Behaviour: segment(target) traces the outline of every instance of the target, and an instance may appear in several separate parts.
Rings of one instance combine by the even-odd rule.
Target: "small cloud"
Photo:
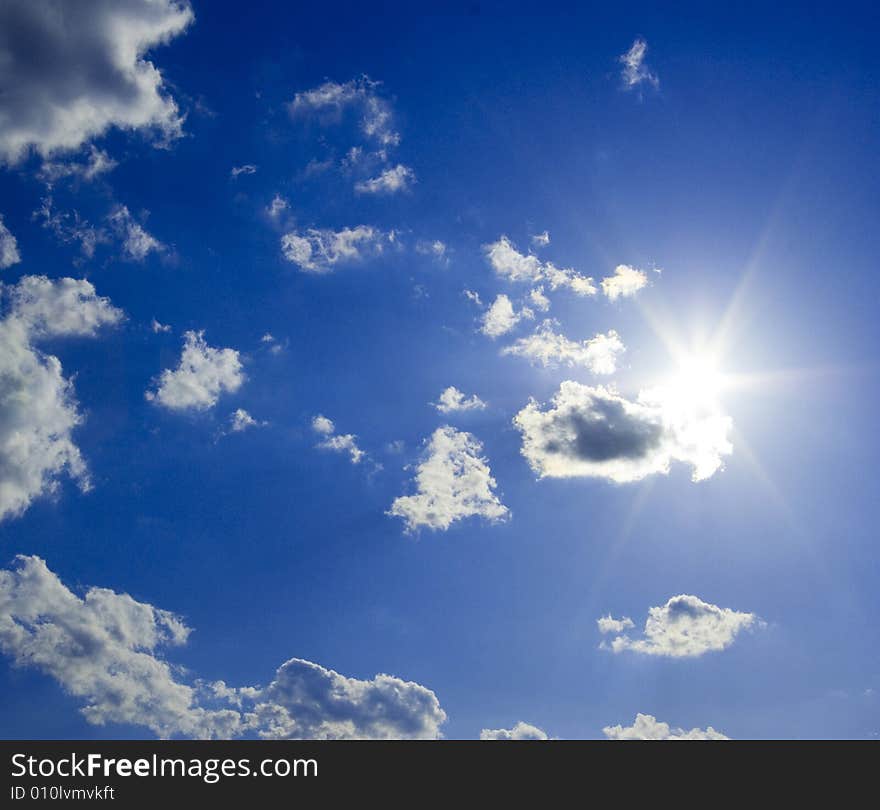
[[[172,326],[160,323],[156,318],[153,318],[151,322],[151,328],[154,333],[168,333],[172,331]]]
[[[251,175],[256,173],[258,167],[253,164],[244,164],[240,166],[233,167],[230,172],[230,176],[234,179],[238,178],[241,175]]]
[[[20,262],[21,258],[16,238],[9,230],[5,224],[2,215],[0,215],[0,269],[6,269]]]
[[[359,193],[376,194],[392,194],[409,189],[415,181],[415,175],[412,169],[401,164],[383,170],[378,176],[355,184],[355,191]]]
[[[614,301],[621,297],[631,297],[648,285],[648,278],[645,272],[632,266],[621,264],[616,267],[613,275],[603,278],[601,282],[602,291],[610,300]]]
[[[230,416],[230,428],[231,432],[242,432],[250,428],[266,426],[268,423],[264,421],[259,421],[253,418],[249,412],[240,408],[234,411]]]
[[[469,289],[465,289],[462,294],[470,301],[478,306],[482,307],[483,305],[481,298],[478,292]]]
[[[602,730],[608,740],[616,740],[728,740],[728,737],[710,726],[705,729],[696,728],[686,731],[680,728],[672,728],[666,723],[658,721],[654,716],[638,713],[632,726],[624,727],[620,725],[606,727]]]
[[[571,367],[578,366],[583,367],[598,375],[610,375],[616,371],[619,357],[625,350],[624,345],[616,331],[610,329],[607,334],[597,334],[592,338],[579,343],[555,332],[553,326],[559,324],[552,320],[545,320],[532,335],[522,338],[502,350],[502,354],[521,356],[546,367],[561,364]]]
[[[429,241],[420,240],[416,243],[415,250],[418,254],[431,256],[439,261],[445,260],[447,254],[447,245],[443,242],[439,240]]]
[[[389,235],[369,226],[359,225],[353,228],[344,228],[338,231],[327,229],[308,229],[304,232],[292,231],[283,235],[281,239],[281,248],[284,258],[306,272],[325,273],[332,271],[336,265],[361,261],[365,258],[380,254]]]
[[[480,331],[489,337],[494,339],[510,331],[522,320],[534,317],[533,312],[527,308],[522,308],[519,312],[515,311],[510,298],[504,294],[499,294],[483,316]]]
[[[462,392],[453,386],[448,386],[441,394],[437,403],[430,403],[440,412],[446,414],[457,412],[462,412],[485,409],[488,405],[475,394],[469,398]]]
[[[650,70],[645,62],[645,58],[648,47],[646,41],[641,38],[637,38],[628,51],[619,57],[619,61],[623,66],[621,74],[624,89],[630,90],[643,84],[647,84],[655,88],[659,87],[659,78]]]
[[[523,741],[527,740],[542,741],[548,740],[549,738],[546,732],[536,726],[520,721],[515,724],[511,729],[483,729],[480,734],[480,740],[485,741],[495,740],[502,741]]]
[[[538,248],[545,247],[550,244],[550,237],[548,231],[544,230],[541,234],[533,235],[531,241],[533,246]]]
[[[328,418],[319,414],[312,419],[312,429],[321,436],[325,437],[317,446],[322,449],[330,450],[336,452],[348,452],[352,464],[359,464],[368,455],[357,446],[357,437],[353,434],[336,434],[334,423]]]
[[[283,212],[289,209],[289,202],[280,195],[276,193],[266,210],[268,216],[273,219],[278,219]]]
[[[620,633],[627,629],[635,628],[635,626],[632,620],[626,616],[619,619],[614,619],[610,614],[596,620],[600,634],[615,633]]]
[[[165,251],[165,247],[162,243],[146,231],[141,224],[134,219],[125,205],[118,205],[107,218],[121,242],[124,256],[130,260],[139,262],[144,260],[149,253]]]

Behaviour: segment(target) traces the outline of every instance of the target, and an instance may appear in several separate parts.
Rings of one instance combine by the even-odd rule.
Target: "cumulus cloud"
[[[544,287],[540,286],[530,291],[529,296],[529,302],[536,310],[543,312],[547,312],[551,306],[550,301],[544,293]]]
[[[45,158],[61,151],[74,150],[112,128],[158,131],[165,142],[181,135],[182,117],[174,100],[167,95],[162,73],[145,56],[148,51],[173,39],[187,28],[195,17],[188,3],[181,0],[128,0],[124,2],[80,0],[74,9],[53,0],[8,0],[0,5],[0,114],[0,160],[15,165],[33,149]]]
[[[454,386],[448,386],[440,395],[437,403],[432,403],[439,412],[446,414],[450,413],[477,410],[482,410],[487,407],[486,403],[476,395],[468,397]]]
[[[159,252],[164,250],[164,245],[144,229],[132,216],[126,206],[118,204],[108,216],[108,220],[122,243],[123,255],[131,261],[143,261],[152,252]]]
[[[392,504],[388,514],[403,518],[407,531],[414,531],[423,527],[435,530],[447,530],[454,522],[473,516],[478,516],[493,522],[508,518],[509,512],[495,494],[496,482],[484,457],[482,444],[472,434],[444,426],[434,430],[422,459],[416,468],[416,494],[398,497]]]
[[[524,357],[545,367],[560,364],[571,367],[578,366],[583,367],[598,375],[609,375],[616,371],[619,356],[626,350],[616,331],[610,330],[605,334],[598,334],[591,339],[578,343],[554,331],[554,326],[559,324],[551,320],[545,320],[532,335],[520,339],[510,346],[503,349],[501,353]]]
[[[551,239],[549,234],[546,230],[541,233],[534,235],[531,240],[532,244],[536,247],[545,247],[550,244]]]
[[[648,284],[647,274],[643,271],[628,265],[621,264],[616,267],[613,275],[604,278],[601,282],[602,291],[612,301],[620,297],[631,297]]]
[[[636,88],[642,84],[647,84],[655,88],[659,87],[659,79],[656,74],[651,71],[645,62],[645,58],[648,47],[646,41],[638,37],[633,43],[628,51],[620,56],[618,61],[623,65],[621,75],[624,89],[630,90]]]
[[[524,318],[528,319],[534,316],[529,308],[524,308],[516,312],[509,297],[504,294],[499,294],[483,315],[480,331],[484,334],[494,339],[510,331]]]
[[[381,172],[378,176],[356,183],[354,188],[358,193],[377,194],[391,194],[408,189],[415,181],[415,174],[412,169],[401,164],[387,168]]]
[[[265,738],[323,739],[373,739],[438,738],[446,716],[432,690],[383,673],[365,680],[345,676],[310,661],[292,658],[280,666],[268,686],[228,687],[223,681],[186,683],[179,669],[164,661],[162,650],[185,644],[191,631],[179,616],[111,590],[92,587],[81,597],[66,587],[39,557],[18,557],[15,568],[0,571],[0,649],[19,666],[35,668],[56,680],[64,690],[82,703],[82,713],[91,724],[126,723],[146,727],[160,737],[228,738],[254,735]]]
[[[370,226],[359,225],[354,228],[344,228],[338,231],[327,229],[309,229],[304,232],[294,231],[284,234],[281,239],[281,246],[283,257],[304,271],[318,273],[326,273],[332,271],[336,265],[356,262],[381,253],[388,235]]]
[[[690,402],[677,393],[658,388],[641,392],[635,401],[627,400],[611,388],[587,386],[570,380],[563,382],[546,411],[534,399],[514,417],[514,424],[523,434],[522,454],[539,477],[598,477],[621,483],[636,481],[652,474],[667,473],[673,460],[692,466],[692,480],[699,481],[710,477],[722,467],[723,457],[733,452],[729,437],[733,421],[711,404]]]
[[[187,331],[184,335],[184,346],[177,369],[165,369],[159,378],[154,390],[147,390],[146,399],[170,410],[206,410],[214,406],[223,392],[236,392],[245,380],[239,352],[230,348],[217,349],[206,344],[203,331]]]
[[[597,625],[600,633],[604,634],[613,633],[620,633],[627,629],[634,628],[635,625],[631,619],[627,617],[623,617],[620,619],[614,619],[610,614],[597,619]]]
[[[624,727],[620,725],[606,727],[602,730],[607,739],[614,740],[727,740],[730,739],[710,726],[705,729],[695,728],[688,731],[678,728],[671,728],[667,723],[658,721],[654,716],[638,713],[632,726]]]
[[[234,179],[238,178],[241,175],[251,175],[257,173],[257,166],[253,164],[244,164],[242,165],[233,167],[230,171],[230,176]]]
[[[333,421],[326,417],[319,414],[312,419],[312,430],[324,437],[317,447],[337,452],[348,453],[352,464],[358,464],[368,455],[357,446],[357,437],[353,434],[337,434]]]
[[[88,471],[79,449],[73,441],[73,432],[83,419],[78,410],[72,382],[63,376],[61,364],[57,357],[42,353],[34,344],[46,337],[93,336],[101,326],[114,325],[122,319],[122,312],[111,305],[108,299],[98,297],[89,281],[68,278],[51,281],[45,277],[23,277],[16,286],[0,287],[8,302],[5,316],[0,322],[0,520],[22,514],[35,499],[57,491],[61,477],[67,475],[85,491],[90,487]]]
[[[515,724],[511,729],[483,729],[480,734],[480,740],[549,740],[548,735],[541,729],[533,725],[520,721]]]
[[[114,169],[118,164],[107,152],[90,144],[85,162],[75,161],[44,161],[38,173],[38,178],[49,186],[64,178],[73,178],[84,181],[91,181],[101,175]]]
[[[741,631],[762,625],[756,614],[737,611],[707,603],[693,595],[679,595],[670,598],[663,606],[650,607],[642,638],[633,639],[626,635],[616,636],[608,646],[615,654],[627,650],[649,655],[672,657],[697,657],[711,651],[720,651],[730,646]],[[626,620],[621,621],[621,628],[625,627]]]
[[[239,408],[234,411],[230,417],[230,428],[231,432],[242,432],[254,427],[264,427],[267,423],[263,421],[256,420],[247,410]]]
[[[597,294],[592,278],[586,277],[570,269],[562,269],[549,262],[543,262],[532,254],[525,255],[519,252],[507,236],[502,235],[496,242],[484,245],[485,254],[491,266],[497,275],[509,281],[535,283],[542,281],[548,283],[551,289],[568,288],[578,296],[589,296]]]
[[[0,269],[6,269],[15,264],[19,263],[21,259],[16,238],[9,230],[5,224],[2,215],[0,215]]]

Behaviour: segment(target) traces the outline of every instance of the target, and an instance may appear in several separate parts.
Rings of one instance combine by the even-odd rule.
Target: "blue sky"
[[[323,4],[318,8],[234,3],[81,3],[53,22],[51,2],[0,2],[0,53],[10,57],[0,75],[0,186],[3,373],[0,377],[0,682],[3,738],[222,736],[520,736],[580,738],[721,733],[732,738],[872,738],[880,731],[875,460],[877,453],[878,57],[865,11],[687,7],[673,16],[654,6],[541,10],[480,2],[416,13],[404,5]],[[442,413],[433,404],[452,385],[476,406]],[[499,295],[514,313],[486,335]],[[196,366],[179,365],[188,340]]]

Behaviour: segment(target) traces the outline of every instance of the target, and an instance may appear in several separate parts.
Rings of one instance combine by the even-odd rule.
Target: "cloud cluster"
[[[503,740],[507,741],[516,740],[549,740],[548,735],[541,729],[533,725],[520,721],[515,724],[511,729],[483,729],[480,734],[480,740]]]
[[[622,54],[618,60],[622,65],[621,77],[623,82],[624,89],[629,90],[636,88],[642,84],[647,84],[655,88],[659,87],[659,78],[649,68],[645,63],[645,58],[648,46],[645,40],[641,38],[637,38],[626,53]]]
[[[627,650],[648,655],[671,657],[697,657],[711,651],[720,651],[731,645],[741,631],[762,625],[760,619],[753,613],[741,612],[707,603],[693,595],[679,595],[670,598],[663,606],[650,607],[642,638],[633,639],[626,635],[620,635],[614,638],[608,646],[615,654]],[[598,620],[601,633],[618,632],[634,626],[629,618],[615,620],[610,617]]]
[[[437,410],[444,414],[477,410],[482,410],[487,407],[486,403],[476,395],[468,397],[454,386],[448,386],[440,395],[437,403],[432,403]]]
[[[174,369],[165,369],[160,376],[154,390],[147,390],[146,399],[170,410],[207,410],[214,406],[223,392],[236,392],[245,380],[239,352],[230,348],[217,349],[206,344],[203,331],[187,331],[184,335],[184,345],[178,366]]]
[[[551,289],[568,288],[579,296],[594,296],[597,291],[592,278],[586,277],[570,269],[560,269],[550,262],[544,262],[532,254],[525,255],[519,252],[507,236],[503,235],[496,242],[485,245],[484,250],[490,265],[498,276],[512,282],[537,283],[543,281],[549,284]]]
[[[56,680],[67,693],[82,702],[82,713],[91,724],[124,723],[147,727],[159,737],[231,738],[250,734],[266,738],[323,739],[365,739],[438,738],[446,716],[432,690],[382,673],[367,681],[348,677],[297,657],[281,664],[269,685],[232,688],[221,682],[187,684],[161,654],[164,648],[184,645],[191,630],[172,613],[104,588],[90,588],[82,598],[75,594],[37,557],[18,557],[15,568],[0,571],[0,649],[19,666],[35,668]]]
[[[729,436],[733,420],[709,404],[688,402],[675,392],[659,389],[641,392],[635,401],[628,400],[613,390],[602,386],[592,387],[568,380],[562,383],[550,406],[543,410],[534,399],[514,417],[514,424],[522,434],[522,453],[539,477],[598,477],[621,483],[636,481],[652,474],[667,473],[673,460],[692,466],[692,480],[699,481],[710,477],[723,466],[723,456],[732,452]]]
[[[407,531],[414,531],[424,527],[434,530],[447,530],[454,522],[476,515],[492,522],[508,518],[509,512],[495,494],[496,482],[484,457],[482,444],[471,434],[443,425],[432,434],[423,457],[416,469],[416,494],[398,497],[392,504],[388,514],[403,518]]]
[[[310,228],[303,232],[292,231],[283,235],[281,239],[281,247],[284,258],[297,266],[303,271],[317,273],[329,273],[338,265],[356,262],[381,254],[389,235],[375,228],[364,225],[359,225],[353,228],[343,228],[338,231]]]
[[[552,320],[545,320],[532,335],[522,338],[502,350],[503,354],[521,356],[546,367],[561,364],[570,367],[583,367],[598,375],[609,375],[616,371],[619,356],[625,351],[625,347],[616,331],[610,330],[605,334],[598,334],[591,339],[578,343],[554,331],[554,326],[559,324]]]
[[[21,259],[16,238],[9,230],[4,221],[2,215],[0,215],[0,270],[9,268],[15,264],[19,263]]]
[[[603,278],[601,285],[602,291],[610,300],[614,301],[621,297],[631,297],[648,284],[647,274],[643,271],[628,265],[621,264],[616,267],[613,275]]]
[[[710,726],[705,729],[695,728],[688,731],[678,728],[671,728],[667,723],[658,721],[654,716],[638,713],[632,726],[624,727],[620,725],[606,727],[602,730],[607,739],[614,740],[727,740],[730,739]]]
[[[43,158],[61,151],[74,150],[111,128],[157,130],[165,141],[181,135],[182,117],[176,103],[166,93],[162,73],[144,56],[151,48],[165,43],[184,32],[195,16],[186,0],[126,0],[117,3],[104,0],[80,0],[73,6],[53,0],[8,0],[0,5],[0,149],[0,162],[18,163],[34,148]]]
[[[315,432],[324,437],[317,447],[337,452],[348,452],[352,464],[359,464],[367,454],[357,446],[357,437],[353,434],[337,434],[334,423],[328,418],[320,414],[312,419],[312,428]]]
[[[72,382],[63,376],[61,364],[57,357],[42,353],[35,344],[48,337],[94,336],[100,327],[114,325],[122,319],[122,312],[111,305],[108,299],[97,296],[94,287],[87,281],[67,278],[51,281],[45,277],[25,276],[16,285],[2,288],[8,303],[5,316],[0,322],[0,520],[22,514],[36,498],[56,492],[61,477],[66,474],[84,490],[90,487],[87,467],[71,435],[82,419],[77,408]]]

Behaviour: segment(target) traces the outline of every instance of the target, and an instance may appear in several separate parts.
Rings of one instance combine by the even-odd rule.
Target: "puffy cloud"
[[[621,264],[616,267],[613,276],[605,277],[601,282],[601,287],[604,294],[612,301],[620,297],[631,297],[648,284],[648,279],[645,272],[631,266]]]
[[[257,173],[257,166],[253,164],[245,164],[233,167],[230,172],[230,176],[235,179],[241,175],[251,175]]]
[[[187,331],[184,336],[184,346],[177,369],[165,369],[159,378],[155,390],[148,390],[146,396],[148,400],[171,410],[206,410],[215,406],[222,392],[233,392],[239,389],[245,379],[238,351],[229,348],[219,349],[207,345],[203,331]]]
[[[656,88],[659,87],[659,78],[648,67],[645,63],[645,58],[648,46],[645,40],[637,37],[628,51],[619,57],[619,61],[622,65],[621,77],[625,89],[629,90],[635,88],[644,83],[648,84]]]
[[[169,325],[160,323],[156,318],[153,318],[150,325],[151,329],[154,333],[169,333],[172,331],[172,327]]]
[[[381,172],[378,176],[356,183],[355,189],[358,193],[379,194],[391,194],[408,189],[415,181],[415,174],[412,169],[401,164],[387,168]]]
[[[608,615],[597,619],[597,625],[600,633],[604,634],[611,633],[620,633],[627,629],[635,627],[633,622],[630,618],[626,617],[619,619],[614,619],[612,616]]]
[[[32,148],[45,157],[61,151],[74,150],[113,127],[124,129],[150,129],[160,132],[166,141],[181,134],[182,118],[175,102],[166,94],[162,74],[144,55],[153,47],[166,43],[183,32],[194,19],[189,3],[178,0],[128,0],[114,3],[103,0],[80,0],[74,8],[54,0],[8,0],[0,5],[0,113],[0,161],[17,164]]]
[[[605,727],[602,731],[609,740],[728,740],[728,737],[709,726],[705,730],[698,728],[694,728],[688,731],[678,728],[672,728],[666,723],[657,721],[654,716],[637,713],[633,726],[625,727],[620,725]]]
[[[570,269],[560,269],[550,262],[543,262],[532,254],[527,255],[520,253],[506,236],[502,235],[496,242],[484,246],[486,257],[496,274],[510,281],[535,283],[546,280],[552,290],[566,287],[579,296],[592,296],[597,292],[592,278],[586,277]]]
[[[509,332],[524,318],[534,317],[532,311],[524,307],[520,312],[516,313],[509,297],[504,294],[499,294],[483,316],[480,331],[493,339]]]
[[[673,460],[691,464],[693,481],[709,478],[722,467],[722,457],[733,451],[728,438],[733,421],[710,403],[691,402],[679,393],[659,388],[641,392],[636,401],[627,400],[611,388],[586,386],[573,381],[563,381],[550,406],[544,411],[534,399],[514,417],[514,423],[523,435],[522,453],[539,477],[598,477],[621,483],[639,480],[651,474],[667,473]]]
[[[550,309],[550,301],[544,293],[543,287],[540,286],[530,291],[529,296],[529,301],[533,307],[539,311],[546,312]]]
[[[546,230],[540,234],[533,235],[531,240],[532,244],[536,247],[545,247],[550,244],[551,239],[549,234]]]
[[[118,323],[122,317],[121,311],[111,306],[107,299],[97,297],[90,282],[65,279],[50,281],[44,277],[23,277],[16,286],[2,288],[9,302],[7,314],[0,322],[0,519],[21,515],[36,498],[57,492],[60,477],[67,475],[85,491],[90,485],[86,464],[71,435],[82,419],[77,409],[72,382],[63,376],[61,364],[57,357],[43,354],[33,344],[45,337],[92,336],[100,326]]]
[[[336,434],[334,423],[328,418],[320,414],[312,419],[312,427],[315,432],[325,437],[318,445],[319,448],[340,452],[348,452],[352,464],[358,464],[368,455],[358,447],[355,434]]]
[[[253,418],[249,412],[244,409],[238,408],[230,415],[230,430],[233,432],[242,432],[253,427],[264,427],[267,423],[263,421],[259,421]]]
[[[92,181],[97,177],[115,168],[119,164],[107,152],[90,144],[87,157],[85,162],[69,161],[45,161],[39,170],[38,178],[50,186],[61,179],[70,177],[85,181]]]
[[[693,595],[679,595],[671,598],[663,606],[650,607],[642,638],[632,639],[626,635],[617,636],[608,646],[615,654],[627,650],[650,655],[673,657],[696,657],[711,651],[720,651],[731,645],[741,631],[761,625],[760,619],[753,613],[740,612],[707,603]],[[626,626],[624,620],[620,623],[622,628]]]
[[[480,734],[480,740],[549,740],[548,735],[541,729],[533,725],[520,721],[515,724],[511,729],[483,729]]]
[[[284,258],[306,272],[324,273],[332,271],[336,265],[360,261],[367,257],[380,254],[387,235],[371,226],[359,225],[354,228],[346,228],[336,231],[329,229],[309,229],[304,232],[293,231],[283,235],[281,239],[281,247]]]
[[[598,334],[593,338],[579,343],[553,331],[555,321],[545,320],[532,335],[517,340],[514,344],[503,349],[501,353],[520,356],[541,364],[546,367],[561,363],[570,367],[581,366],[596,374],[607,375],[616,372],[618,356],[624,352],[625,348],[616,331],[611,330],[606,334]]]
[[[496,482],[484,457],[482,444],[470,433],[458,431],[448,425],[436,429],[428,443],[425,454],[416,469],[416,494],[398,497],[392,504],[388,514],[405,519],[407,532],[424,527],[434,530],[446,530],[455,522],[471,516],[479,516],[490,521],[499,521],[508,517],[509,512],[495,494]]]
[[[16,238],[9,230],[5,224],[2,215],[0,215],[0,269],[5,269],[18,263],[22,260],[21,259]]]
[[[16,568],[0,571],[0,649],[19,666],[36,668],[54,678],[69,694],[83,703],[82,712],[89,722],[100,725],[113,722],[144,726],[160,737],[228,738],[254,734],[266,738],[330,739],[351,738],[370,739],[437,738],[446,716],[432,690],[383,673],[367,681],[349,677],[296,657],[281,665],[267,687],[229,687],[223,682],[188,684],[181,679],[179,670],[161,658],[162,649],[185,644],[191,630],[174,614],[105,588],[90,588],[81,598],[67,588],[39,557],[18,557]]]
[[[449,386],[441,393],[437,403],[432,403],[438,411],[445,414],[449,413],[485,409],[487,406],[485,402],[477,396],[473,395],[469,398],[462,392],[453,386]]]
[[[132,216],[126,206],[120,204],[108,216],[108,220],[122,243],[123,253],[125,257],[133,261],[143,261],[150,252],[164,250],[164,245],[144,229]]]

